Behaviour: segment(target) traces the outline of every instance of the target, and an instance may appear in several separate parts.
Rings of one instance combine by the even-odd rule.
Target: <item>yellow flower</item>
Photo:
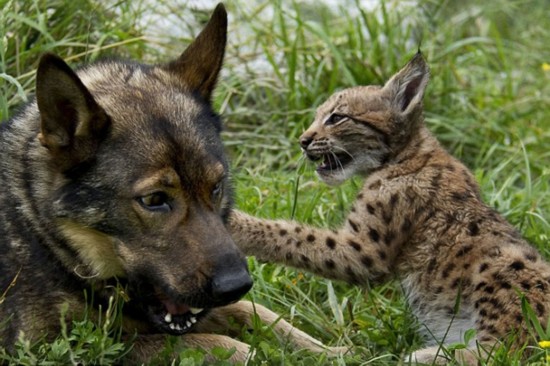
[[[297,277],[291,280],[292,285],[296,286],[298,282],[304,278],[304,274],[300,272],[297,275]],[[285,286],[288,288],[290,288],[290,285]]]
[[[550,341],[539,341],[539,343],[538,343],[540,347],[546,349],[546,348],[550,348]]]
[[[545,62],[545,63],[542,64],[541,67],[543,71],[550,71],[550,64]]]

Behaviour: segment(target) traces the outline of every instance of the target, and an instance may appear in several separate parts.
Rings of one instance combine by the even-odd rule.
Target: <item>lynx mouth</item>
[[[338,170],[342,170],[352,161],[352,157],[348,154],[338,154],[330,152],[321,156],[316,157],[315,160],[319,160],[322,159],[322,161],[317,167],[316,171],[319,173],[323,173],[330,172]],[[312,158],[308,156],[312,161]]]
[[[192,330],[196,323],[208,313],[208,309],[195,307],[185,303],[177,301],[171,298],[166,294],[157,290],[155,296],[157,300],[147,306],[150,319],[159,332],[166,333],[173,335],[182,335],[187,333]]]

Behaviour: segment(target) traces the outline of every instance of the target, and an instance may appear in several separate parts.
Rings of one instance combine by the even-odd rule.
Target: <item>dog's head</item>
[[[41,130],[38,137],[48,161],[51,187],[41,210],[54,221],[67,246],[78,258],[65,258],[64,263],[81,276],[95,279],[126,278],[129,284],[131,303],[159,331],[180,335],[190,330],[204,309],[235,302],[253,286],[244,260],[225,227],[225,220],[231,205],[231,189],[227,162],[220,138],[221,121],[211,107],[210,100],[222,64],[226,40],[227,14],[220,4],[203,31],[178,59],[167,64],[151,66],[131,62],[103,61],[73,72],[58,56],[44,55],[38,68],[36,97],[41,119]],[[59,254],[68,252],[58,248]]]

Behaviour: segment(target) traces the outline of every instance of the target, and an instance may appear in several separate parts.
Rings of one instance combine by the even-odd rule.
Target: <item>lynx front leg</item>
[[[359,219],[353,220],[348,218],[348,226],[336,231],[305,226],[293,222],[278,220],[264,220],[251,216],[239,211],[233,211],[230,220],[230,227],[234,240],[245,254],[255,256],[261,261],[279,263],[306,270],[327,278],[341,280],[363,286],[383,280],[390,272],[389,267],[395,252],[395,246],[388,245],[386,241],[397,239],[394,234],[384,236],[385,229],[379,224],[372,224],[369,228],[361,229]]]
[[[241,301],[234,304],[212,310],[208,317],[201,322],[198,329],[202,331],[217,332],[233,335],[237,335],[243,325],[252,328],[254,317],[258,316],[262,323],[273,326],[273,330],[280,340],[290,342],[295,349],[307,349],[313,352],[319,353],[324,352],[330,356],[340,355],[350,351],[348,347],[327,347],[322,342],[293,326],[283,319],[277,314],[261,305],[252,303],[248,301]],[[234,329],[235,322],[239,329]]]

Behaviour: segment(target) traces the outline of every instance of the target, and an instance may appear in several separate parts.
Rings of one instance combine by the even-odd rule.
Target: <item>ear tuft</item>
[[[393,108],[402,113],[407,114],[421,104],[426,86],[429,79],[429,69],[422,55],[419,51],[405,66],[388,81],[384,87],[388,92],[392,101]]]

